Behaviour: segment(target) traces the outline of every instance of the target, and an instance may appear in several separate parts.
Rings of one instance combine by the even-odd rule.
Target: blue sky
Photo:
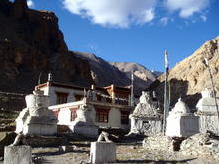
[[[101,57],[106,60],[114,62],[135,62],[143,65],[152,70],[164,71],[164,50],[167,49],[169,53],[169,57],[170,67],[172,67],[178,62],[190,55],[206,41],[214,38],[219,35],[219,0],[33,0],[29,1],[30,8],[44,10],[49,10],[55,12],[59,19],[59,26],[64,35],[67,44],[70,50],[88,52],[95,52],[97,56]]]

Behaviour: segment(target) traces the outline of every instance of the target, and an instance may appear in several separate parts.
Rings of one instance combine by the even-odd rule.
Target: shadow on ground
[[[61,152],[60,151],[54,152],[45,152],[37,153],[33,153],[33,155],[38,156],[51,156],[60,155],[68,153],[88,153],[91,151],[81,150],[73,150],[75,151]]]
[[[149,163],[153,164],[151,163],[156,164],[173,164],[184,163],[188,163],[186,162],[191,161],[197,158],[190,158],[192,159],[178,160],[162,160],[158,161],[150,160],[119,160],[115,163]]]

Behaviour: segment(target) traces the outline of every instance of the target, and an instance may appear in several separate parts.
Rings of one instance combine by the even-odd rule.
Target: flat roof
[[[49,81],[51,82],[47,82],[42,84],[37,85],[35,88],[42,88],[50,86],[52,86],[66,88],[75,89],[82,90],[86,89],[87,90],[91,88],[89,87],[82,87],[74,85],[64,83]],[[95,86],[96,90],[97,90],[105,92],[107,88],[108,89],[112,87],[112,85],[109,86],[103,87],[96,86],[96,88]],[[115,89],[117,90],[130,91],[130,88],[126,87],[115,86],[114,84]]]
[[[86,87],[81,87],[77,86],[64,83],[54,82],[48,82],[46,83],[40,84],[35,87],[37,88],[41,88],[51,86],[61,87],[65,88],[78,89],[82,90],[86,89],[90,89]]]

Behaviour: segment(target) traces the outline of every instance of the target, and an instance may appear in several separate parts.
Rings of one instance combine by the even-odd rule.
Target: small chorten
[[[187,105],[183,102],[181,98],[179,98],[177,103],[176,103],[174,107],[170,113],[170,114],[174,113],[172,114],[187,114],[191,113],[190,110]]]
[[[143,90],[141,97],[139,98],[139,102],[135,108],[132,115],[136,117],[159,117],[159,116],[158,112],[159,108],[157,105],[157,102],[154,102],[150,96],[151,95],[147,92],[144,92]]]
[[[82,104],[76,112],[77,113],[77,117],[73,123],[74,124],[69,125],[69,128],[75,133],[79,135],[86,136],[88,136],[96,138],[98,135],[98,126],[96,126],[94,122],[95,122],[95,109],[91,106],[86,104],[86,101],[85,101],[83,105]],[[83,99],[85,100],[87,99]]]
[[[158,101],[156,100],[155,93],[153,99],[151,97],[149,92],[145,92],[143,91],[138,103],[133,112],[129,117],[131,121],[131,127],[130,131],[128,135],[134,134],[138,134],[151,135],[159,133],[162,131],[162,114],[158,113],[159,109]]]
[[[213,98],[213,94],[212,90],[208,89],[210,88],[205,88],[201,93],[203,98],[208,98],[206,97]]]
[[[216,112],[217,109],[216,108],[215,99],[213,95],[213,91],[207,88],[206,88],[201,92],[202,96],[202,97],[198,102],[196,106],[196,107],[198,111],[198,113],[204,113],[202,112],[212,113]],[[219,100],[217,97],[216,102],[217,100],[217,104],[219,104]]]
[[[216,98],[214,97],[213,90],[211,89],[206,88],[201,92],[202,96],[202,97],[198,102],[196,106],[197,109],[197,113],[195,113],[199,116],[200,128],[200,132],[205,133],[208,131],[210,131],[216,135],[219,136],[218,116],[217,109],[218,107],[219,109],[219,98],[216,94]]]
[[[199,133],[199,117],[191,113],[190,110],[187,105],[183,102],[181,98],[179,98],[173,109],[169,113],[169,117],[168,115],[167,119],[166,136],[173,137],[188,137],[194,134]]]
[[[34,90],[32,94],[28,95],[25,97],[26,105],[27,107],[22,110],[16,120],[16,133],[22,133],[25,135],[46,135],[44,136],[51,135],[55,135],[57,132],[57,121],[58,121],[56,117],[52,111],[48,109],[49,103],[49,96],[44,95],[42,91],[38,90]]]

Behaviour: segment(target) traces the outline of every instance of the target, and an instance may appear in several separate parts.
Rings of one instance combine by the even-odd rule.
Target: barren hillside
[[[174,68],[170,70],[169,77],[170,84],[171,88],[171,92],[172,106],[180,96],[187,101],[193,108],[196,103],[199,98],[200,98],[200,94],[203,89],[208,88],[212,88],[209,73],[204,61],[204,58],[207,58],[209,60],[209,64],[213,75],[214,81],[217,91],[219,91],[219,37],[206,42],[190,56],[177,64]],[[158,80],[157,84],[153,84],[153,88],[157,88],[155,89],[159,94],[161,100],[162,100],[163,90],[164,75],[161,75]]]

